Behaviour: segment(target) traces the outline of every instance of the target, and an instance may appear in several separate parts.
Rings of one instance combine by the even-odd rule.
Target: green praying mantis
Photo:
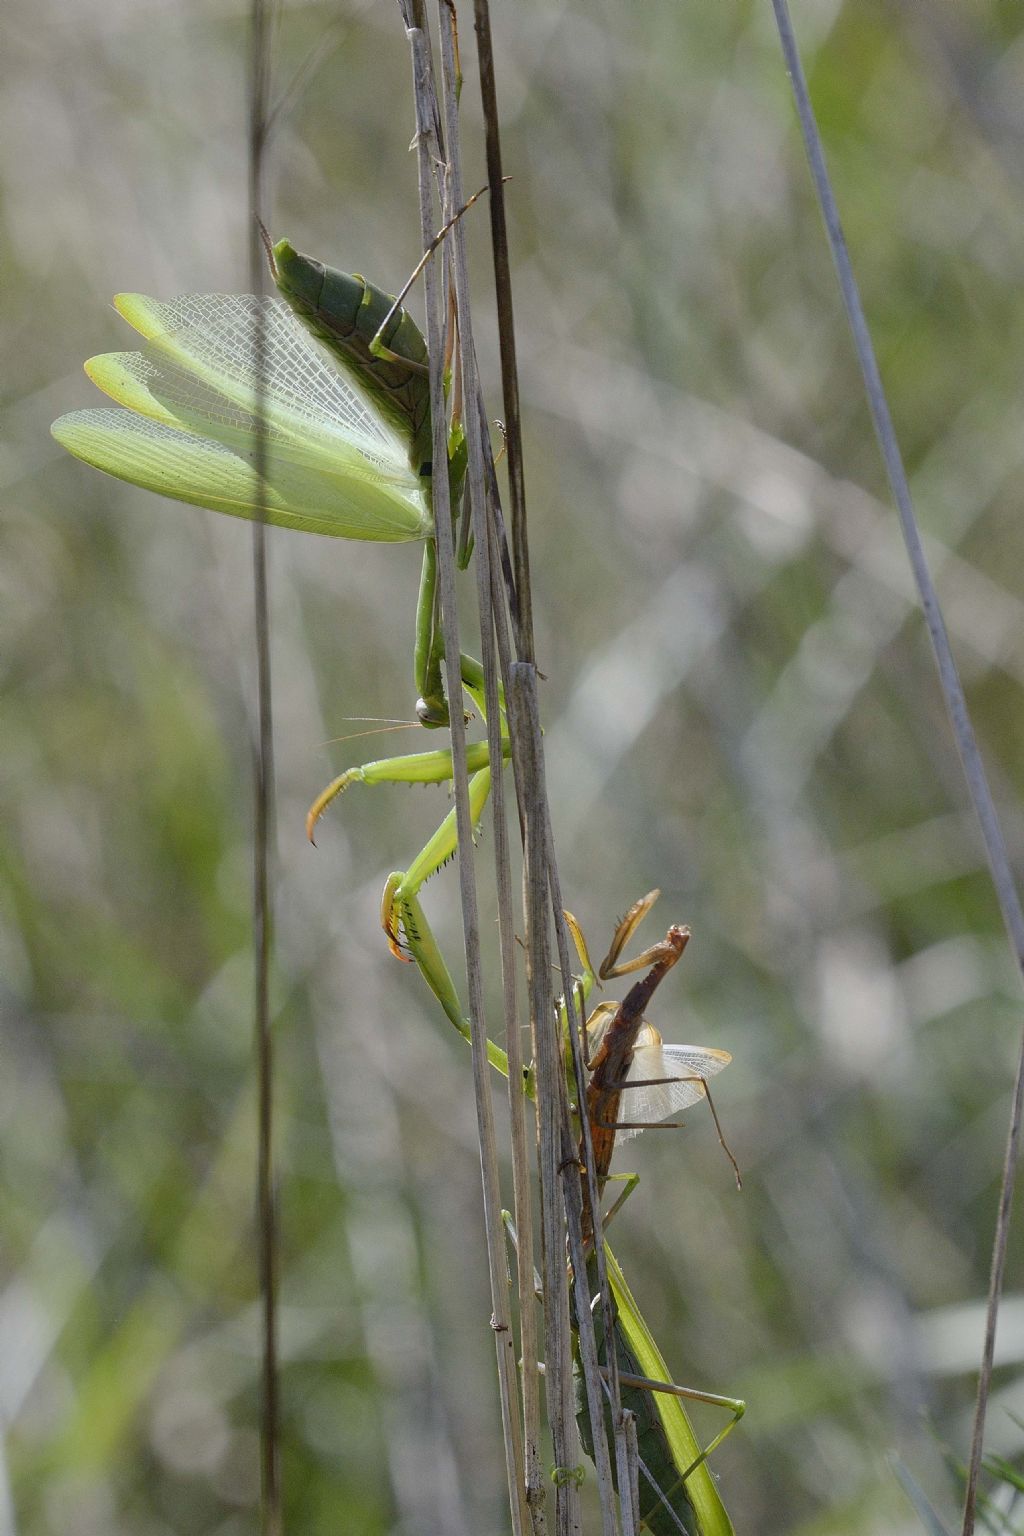
[[[412,317],[375,286],[302,255],[283,240],[272,249],[273,275],[285,302],[237,295],[184,296],[165,304],[134,293],[117,295],[114,306],[148,343],[144,351],[103,354],[86,362],[86,373],[124,410],[94,409],[71,413],[55,422],[52,433],[71,453],[111,475],[181,501],[286,528],[375,542],[423,541],[425,547],[416,625],[415,667],[419,718],[426,727],[448,723],[448,705],[443,693],[431,487],[431,424],[426,345]],[[456,414],[449,435],[449,478],[454,506],[465,474],[465,438]],[[266,447],[262,481],[255,467],[260,432]],[[264,325],[264,356],[257,357],[256,328]],[[321,342],[340,367],[332,367],[309,337]]]
[[[77,411],[55,422],[52,434],[74,455],[106,473],[177,500],[286,528],[378,542],[423,542],[424,550],[415,627],[414,665],[418,720],[427,728],[446,725],[454,701],[445,694],[432,495],[432,433],[426,342],[407,310],[364,279],[326,266],[281,241],[272,248],[272,272],[284,302],[236,295],[190,295],[164,303],[136,294],[119,294],[114,305],[145,341],[144,350],[100,355],[86,363],[87,374],[120,407]],[[729,1055],[699,1047],[665,1047],[639,1005],[629,1014],[623,1038],[623,1005],[601,1005],[587,1023],[602,1111],[588,1101],[599,1184],[604,1184],[616,1135],[630,1135],[708,1094],[706,1078],[726,1064]],[[674,1388],[662,1387],[667,1371],[617,1266],[608,1254],[617,1319],[615,1345],[630,1391],[670,1393],[651,1415],[640,1458],[651,1461],[654,1493],[641,1507],[650,1530],[683,1530],[694,1536],[726,1536],[732,1529],[705,1461],[711,1448],[701,1450]],[[451,1022],[468,1040],[469,1022],[419,899],[423,885],[457,850],[453,810],[408,869],[388,877],[380,915],[392,953],[416,964]],[[383,759],[349,769],[323,791],[310,810],[309,832],[330,801],[354,783],[446,783],[454,776],[450,749]],[[448,477],[453,509],[457,506],[467,466],[457,378],[446,368]],[[489,795],[493,765],[483,741],[467,747],[472,823],[476,827]],[[657,892],[631,907],[600,975],[619,975],[665,958],[650,951],[620,967],[618,955]],[[481,664],[462,654],[457,682],[482,716],[486,712]],[[576,985],[583,1000],[598,981],[578,925],[569,918],[583,970]],[[489,1040],[488,1059],[507,1076],[506,1053]],[[631,1121],[617,1123],[614,1107],[627,1090]],[[503,702],[499,702],[504,758],[508,753]],[[461,540],[460,565],[469,561],[470,544]],[[741,1412],[732,1399],[709,1398]]]
[[[432,433],[426,343],[410,314],[376,286],[307,257],[283,240],[271,249],[273,275],[284,302],[237,295],[189,295],[164,303],[136,294],[117,295],[114,306],[147,342],[143,351],[102,354],[86,362],[87,375],[123,409],[88,409],[59,418],[53,436],[74,455],[108,474],[180,501],[285,528],[379,542],[421,541],[424,548],[415,627],[414,665],[418,719],[427,729],[448,723],[450,703],[445,694],[432,497]],[[418,898],[422,885],[456,850],[454,813],[448,816],[410,869],[388,878],[381,918],[391,949],[399,958],[415,960],[456,1027],[468,1035],[468,1026]],[[350,782],[444,783],[454,776],[450,751],[439,750],[372,762],[341,776],[317,798],[309,826]],[[470,800],[474,827],[483,812],[492,780],[487,743],[469,746]],[[454,509],[466,474],[465,438],[455,397],[448,435],[448,477]],[[463,654],[459,681],[482,716],[485,708],[482,667]],[[467,563],[472,546],[463,539],[459,563]],[[262,322],[263,344],[258,358],[255,333]],[[456,396],[449,368],[445,387]]]

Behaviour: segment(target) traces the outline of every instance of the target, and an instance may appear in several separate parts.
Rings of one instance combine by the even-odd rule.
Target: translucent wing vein
[[[94,382],[127,410],[88,410],[59,419],[53,435],[73,453],[103,471],[172,498],[244,517],[260,516],[280,526],[384,542],[428,537],[433,527],[427,491],[409,464],[405,445],[321,355],[282,302],[229,295],[187,296],[165,305],[138,295],[121,295],[117,307],[149,341],[143,352],[103,354],[85,365]],[[266,388],[262,399],[267,448],[266,485],[261,496],[254,471],[257,435],[254,329],[261,302],[267,324]]]
[[[659,1032],[646,1022],[639,1032],[626,1082],[642,1081],[650,1085],[653,1080],[668,1079],[653,1085],[625,1089],[620,1100],[619,1116],[622,1120],[654,1124],[695,1104],[704,1096],[703,1082],[721,1071],[732,1058],[728,1052],[707,1047],[664,1044]],[[641,1133],[637,1130],[622,1130],[617,1133],[617,1139],[624,1140]]]

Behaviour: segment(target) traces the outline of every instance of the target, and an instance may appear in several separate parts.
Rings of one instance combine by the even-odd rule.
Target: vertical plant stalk
[[[525,1536],[530,1516],[525,1497],[522,1434],[516,1382],[515,1342],[509,1312],[497,1156],[487,1046],[466,755],[465,723],[461,706],[458,621],[455,586],[455,566],[447,461],[447,431],[443,381],[444,341],[441,298],[436,263],[432,258],[425,268],[426,313],[433,431],[433,502],[450,715],[459,869],[466,957],[474,1085],[479,1134],[485,1223],[499,1386],[512,1519],[514,1536]],[[422,243],[425,250],[434,236],[432,177],[445,163],[423,0],[399,0],[412,54]],[[500,774],[500,754],[495,771]]]
[[[816,192],[855,345],[870,408],[933,649],[942,690],[971,799],[981,830],[990,872],[1018,970],[1024,974],[1024,918],[1007,849],[916,522],[907,476],[847,248],[786,0],[773,0],[774,12]],[[961,1536],[973,1536],[987,1405],[990,1393],[999,1303],[1002,1289],[1016,1169],[1019,1158],[1024,1097],[1024,1038],[1022,1034],[1011,1112],[991,1264],[985,1335],[980,1370]]]
[[[497,890],[505,1044],[508,1060],[508,1091],[512,1152],[513,1200],[516,1229],[517,1292],[520,1300],[520,1357],[523,1439],[521,1472],[528,1514],[535,1536],[546,1532],[546,1485],[540,1458],[540,1404],[537,1315],[533,1299],[533,1219],[525,1101],[522,1089],[525,1068],[517,1011],[516,945],[504,775],[499,766],[492,774],[492,808],[495,878]],[[493,471],[473,340],[465,234],[461,219],[453,229],[451,243],[463,385],[466,405],[467,477],[473,530],[490,761],[499,765],[502,760],[497,640],[505,625],[503,598],[495,578],[495,532],[488,489]],[[450,201],[459,208],[464,202],[458,108],[461,81],[456,13],[451,0],[439,0],[438,9],[446,140],[451,179]]]
[[[640,1521],[639,1508],[639,1456],[638,1435],[636,1418],[631,1412],[624,1416],[624,1435],[626,1447],[626,1461],[628,1481],[622,1485],[629,1488],[629,1506],[634,1529],[639,1528]]]
[[[261,1327],[261,1529],[264,1536],[280,1536],[282,1529],[279,1438],[279,1400],[276,1303],[277,1245],[273,1151],[273,1051],[270,994],[273,930],[271,864],[274,835],[274,782],[267,553],[265,524],[257,520],[252,523],[253,574],[257,680],[257,727],[254,751],[253,901],[254,983],[254,1027],[257,1068],[257,1232]],[[265,417],[267,337],[264,303],[265,265],[259,231],[263,220],[263,192],[268,123],[270,68],[268,0],[251,0],[249,46],[248,183],[248,260],[251,291],[256,295],[253,342],[256,364],[254,469],[261,489],[266,476],[267,440]]]
[[[512,554],[516,596],[516,636],[519,659],[533,663],[535,657],[527,530],[523,448],[507,226],[496,80],[488,0],[473,0],[482,101],[485,124],[485,144],[496,293],[509,485]]]
[[[551,894],[578,1096],[583,1103],[586,1083],[573,991],[573,982],[546,793],[536,688],[520,409],[496,80],[488,0],[474,0],[491,206],[492,239],[510,486],[514,577],[513,604],[519,661],[531,670],[529,683],[517,667],[522,716],[521,732],[511,729],[513,756],[525,848],[535,848],[538,867],[546,869]],[[603,1384],[599,1375],[595,1335],[589,1305],[580,1219],[582,1202],[578,1176],[563,1177],[574,1158],[564,1090],[560,1040],[556,1051],[563,1154],[556,1169],[547,1168],[544,1155],[543,1073],[539,1043],[534,1042],[538,1065],[538,1099],[542,1116],[541,1191],[542,1215],[548,1202],[557,1211],[564,1201],[576,1286],[581,1361],[594,1435],[595,1464],[605,1531],[615,1530],[615,1505],[605,1431]],[[547,1004],[531,993],[533,1027],[554,1018],[546,919],[540,928],[538,906],[534,922],[527,921],[529,975],[547,989]],[[617,1359],[609,1356],[609,1381],[619,1486],[630,1487],[629,1446],[620,1404]],[[546,1380],[550,1412],[562,1400],[552,1389],[552,1353],[561,1358],[560,1344],[551,1345],[550,1328],[561,1329],[562,1312],[553,1305],[547,1312]],[[598,1216],[596,1239],[599,1284],[607,1338],[613,1335],[613,1314]],[[626,1497],[620,1508],[625,1536],[630,1536],[636,1524],[633,1502]],[[590,1154],[589,1125],[583,1126],[592,1207],[598,1204]],[[533,743],[525,762],[521,750],[524,731]],[[526,880],[528,909],[533,877],[528,861]],[[545,1239],[554,1224],[561,1233],[561,1220],[551,1224],[545,1215]],[[560,1268],[562,1243],[557,1242]]]
[[[581,1222],[582,1201],[567,1102],[549,959],[549,901],[558,891],[546,797],[534,664],[522,659],[524,648],[531,653],[525,521],[519,518],[516,571],[509,599],[517,623],[520,663],[506,672],[511,740],[524,841],[531,1020],[534,1026],[541,1149],[541,1202],[544,1239],[546,1389],[556,1465],[571,1472],[578,1454],[572,1391],[572,1341],[564,1251],[564,1208],[578,1288],[580,1348],[592,1412],[604,1534],[614,1536],[618,1529],[593,1320],[587,1300]],[[485,492],[493,482],[472,342],[464,238],[457,224],[442,266],[443,286],[450,265],[456,290],[470,485],[478,559],[478,590],[491,721],[498,720],[493,638],[501,642],[505,615],[487,557],[498,540],[496,503],[489,508]],[[486,1064],[479,947],[464,755],[464,721],[453,707],[451,723],[471,1025],[494,1318],[498,1339],[509,1327],[502,1283],[496,1166]],[[451,0],[439,0],[439,24],[445,80],[447,150],[443,146],[421,0],[400,0],[412,48],[420,176],[421,228],[425,248],[433,236],[432,174],[443,174],[445,216],[464,201],[459,153],[457,36]],[[459,655],[448,482],[436,487],[434,507],[446,657]],[[498,1356],[513,1523],[532,1517],[535,1532],[544,1528],[541,1498],[524,1502],[522,1434],[502,1370],[503,1352],[499,1341]],[[617,1377],[612,1363],[614,1422],[625,1536],[633,1536],[636,1526],[627,1427],[618,1403]],[[556,1526],[559,1536],[575,1536],[580,1531],[580,1502],[575,1477],[564,1476],[556,1484]],[[427,267],[427,350],[434,360],[444,355],[436,274]],[[432,381],[435,465],[446,464],[441,367],[435,360]],[[513,353],[504,343],[511,318],[510,288],[502,319],[503,356],[512,360],[513,413],[518,433],[518,398]],[[572,981],[564,922],[556,905],[565,990],[572,1011]],[[502,871],[497,844],[499,899],[510,896],[507,853]],[[572,1028],[581,1098],[585,1085],[578,1026]],[[503,973],[514,984],[511,933],[503,947]],[[514,991],[506,994],[506,1026],[515,1035]],[[521,1312],[531,1311],[532,1276],[527,1266]],[[507,288],[507,257],[502,220],[501,247]],[[448,665],[449,697],[456,669]],[[522,507],[521,463],[516,483]],[[606,1312],[606,1335],[612,1335],[612,1318]],[[495,109],[492,62],[490,102]],[[514,1069],[509,1078],[520,1098]]]
[[[618,1357],[616,1348],[606,1348],[607,1385],[601,1380],[588,1288],[586,1255],[582,1227],[583,1205],[581,1184],[579,1178],[566,1180],[565,1191],[569,1249],[575,1280],[581,1358],[586,1384],[600,1490],[602,1461],[596,1459],[606,1444],[604,1405],[607,1396],[613,1428],[617,1488],[629,1490],[635,1481],[636,1469],[630,1465],[630,1429],[636,1436],[633,1416],[622,1411]],[[578,1103],[585,1106],[588,1080],[581,1040],[586,1020],[576,1012],[568,937],[548,804],[545,796],[543,804],[544,829],[549,883],[564,996]],[[603,1315],[603,1335],[606,1341],[615,1337],[615,1317],[607,1268],[590,1121],[582,1110],[579,1117],[584,1155],[583,1178],[587,1183],[588,1202],[591,1214],[599,1299]],[[638,1523],[637,1504],[624,1493],[620,1499],[621,1536],[633,1536]],[[537,750],[543,779],[543,745],[538,735]]]
[[[516,1290],[519,1301],[521,1374],[524,1431],[524,1469],[526,1496],[536,1536],[546,1533],[546,1481],[540,1458],[540,1398],[539,1337],[534,1299],[534,1224],[525,1102],[520,1087],[525,1069],[518,1019],[516,978],[517,946],[512,909],[511,866],[502,774],[493,779],[502,796],[494,805],[496,874],[498,885],[499,921],[505,1006],[506,1044],[509,1066],[509,1092],[514,1204],[518,1238],[516,1246]],[[497,532],[488,501],[486,524],[489,594],[480,594],[482,613],[490,610],[506,698],[511,688],[511,657],[501,585],[498,575]],[[491,649],[491,626],[483,625],[485,669]]]
[[[521,422],[496,78],[488,0],[474,0],[491,210],[492,238],[510,491],[518,659],[533,666],[534,650]],[[538,715],[535,747],[530,764],[516,771],[525,839],[529,844],[531,804],[544,825],[533,833],[541,836],[550,887],[578,1097],[584,1102],[586,1082],[573,990],[572,972],[547,803]],[[595,1463],[604,1520],[615,1519],[607,1456],[603,1390],[597,1367],[596,1341],[586,1293],[586,1274],[580,1224],[581,1198],[578,1179],[567,1179],[563,1185],[571,1253],[576,1278],[581,1354],[595,1443]],[[621,1409],[616,1358],[609,1352],[609,1386],[620,1487],[627,1488],[629,1451]],[[598,1275],[607,1339],[613,1336],[612,1304],[605,1264],[599,1213],[595,1233]],[[583,1131],[592,1208],[598,1213],[589,1130],[584,1116]],[[533,972],[548,978],[546,934],[544,952],[532,955]],[[630,1500],[623,1500],[622,1513],[627,1536],[634,1523]],[[536,677],[534,669],[532,703],[536,710]],[[513,760],[516,764],[516,734],[513,730]],[[542,1208],[545,1193],[542,1159]],[[535,1000],[532,1018],[540,1018]]]
[[[542,784],[536,753],[539,730],[535,693],[535,668],[519,660],[512,667],[508,701],[510,736],[519,765],[524,833],[524,878],[527,934],[527,975],[533,1032],[539,1142],[545,1354],[545,1390],[556,1469],[568,1475],[577,1458],[578,1444],[573,1412],[571,1331],[564,1243],[563,1205],[559,1185],[567,1172],[571,1177],[574,1154],[564,1126],[568,1119],[560,1043],[557,1038],[550,969],[548,883],[543,811],[539,801]],[[555,1527],[559,1536],[574,1536],[580,1528],[580,1493],[571,1476],[559,1475],[556,1481]],[[602,1511],[606,1533],[611,1507],[602,1489]],[[610,1466],[605,1466],[605,1477],[610,1488]]]
[[[575,1012],[576,1005],[546,795],[536,669],[531,663],[519,662],[513,668],[509,700],[512,748],[522,754],[527,856],[528,959],[532,998],[540,1132],[541,1205],[544,1235],[547,1399],[550,1419],[563,1408],[552,1381],[552,1358],[559,1363],[564,1353],[571,1354],[571,1337],[563,1344],[561,1297],[567,1295],[563,1233],[566,1229],[575,1282],[575,1306],[580,1351],[594,1443],[593,1451],[604,1532],[613,1534],[617,1528],[615,1500],[605,1426],[605,1400],[587,1284],[587,1270],[582,1233],[582,1197],[576,1147],[569,1120],[561,1040],[556,1029],[548,933],[550,892],[558,892],[556,931],[570,1035],[581,1078],[585,1078]],[[609,1393],[620,1487],[629,1488],[628,1459],[614,1351],[608,1351]],[[598,1245],[599,1283],[608,1339],[614,1336],[603,1249]],[[632,1511],[628,1500],[620,1503],[623,1536],[633,1536]],[[585,1164],[593,1209],[597,1208],[597,1194],[590,1151]],[[548,1306],[548,1291],[553,1285],[559,1302]],[[590,1149],[589,1128],[582,1116],[586,1148]],[[568,1443],[575,1444],[575,1433],[565,1432]],[[586,1092],[577,1085],[581,1103]]]

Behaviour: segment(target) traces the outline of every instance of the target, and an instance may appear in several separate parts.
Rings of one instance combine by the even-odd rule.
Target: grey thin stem
[[[270,988],[273,943],[272,880],[271,871],[274,830],[274,784],[268,569],[265,526],[258,520],[252,523],[252,540],[257,689],[257,719],[253,752],[254,795],[253,852],[254,1036],[257,1067],[257,1238],[261,1325],[261,1528],[264,1536],[279,1536],[283,1528],[279,1441],[279,1398],[276,1301],[277,1247],[273,1145],[273,1051]],[[248,250],[250,284],[257,301],[254,308],[253,341],[256,375],[254,413],[256,423],[254,469],[262,493],[268,463],[265,415],[267,356],[266,312],[264,305],[265,266],[261,234],[270,77],[269,14],[268,0],[252,0],[249,41]]]
[[[847,247],[786,0],[771,0],[814,183],[853,338],[875,428],[896,505],[911,567],[919,592],[944,698],[973,806],[979,823],[993,883],[1017,967],[1024,975],[1024,917],[1008,853],[914,513],[908,480]],[[1024,1091],[1024,1036],[1022,1032],[992,1254],[985,1334],[979,1378],[961,1536],[973,1534],[988,1399],[990,1392],[999,1304],[1003,1282],[1012,1199],[1020,1148]]]
[[[460,650],[455,581],[455,563],[447,463],[447,432],[443,377],[445,351],[442,301],[436,263],[432,257],[424,269],[433,433],[433,505],[449,698],[460,886],[466,959],[474,1086],[478,1125],[492,1312],[511,1511],[514,1536],[525,1536],[529,1514],[526,1506],[522,1454],[522,1433],[516,1388],[516,1361],[505,1274],[501,1205],[483,1000],[482,969],[466,759],[465,721],[460,706]],[[430,43],[422,0],[399,0],[411,48],[416,117],[421,234],[425,250],[435,228],[432,193],[434,169],[445,161]],[[500,773],[500,755],[493,771]]]
[[[538,1126],[545,1336],[545,1389],[556,1467],[567,1470],[574,1464],[578,1448],[571,1389],[572,1345],[567,1274],[564,1259],[564,1219],[560,1180],[568,1197],[574,1181],[570,1169],[575,1156],[571,1136],[567,1134],[568,1114],[561,1047],[556,1032],[550,967],[547,860],[543,810],[543,782],[536,754],[540,738],[535,667],[518,661],[512,665],[508,698],[510,734],[523,822],[527,969],[534,1048]],[[573,1478],[556,1478],[556,1528],[560,1536],[571,1536],[579,1530],[579,1492]],[[606,1476],[611,1477],[605,1448]]]
[[[490,203],[511,507],[514,618],[519,662],[530,665],[529,683],[519,667],[520,693],[531,695],[527,711],[537,711],[525,495],[516,354],[495,73],[488,0],[474,0],[485,129],[488,178],[492,188]],[[536,741],[528,754],[521,751],[521,735],[513,723],[513,761],[527,861],[528,951],[532,1022],[545,1036],[553,1008],[547,947],[547,925],[535,883],[546,865],[548,885],[558,889],[544,779],[538,717],[536,713]],[[544,1104],[555,1114],[559,1101],[547,1096],[541,1082],[547,1071],[537,1040],[538,1098],[541,1109],[541,1189],[545,1257],[550,1265],[550,1246],[562,1222],[553,1218],[558,1202],[544,1200],[548,1187],[554,1190],[567,1153],[568,1109],[564,1106],[559,1128],[545,1118]],[[604,1521],[615,1520],[592,1316],[585,1302],[578,1308],[581,1353],[595,1442],[595,1460]],[[578,1295],[586,1294],[586,1274],[580,1225],[581,1205],[578,1179],[564,1179],[563,1189]],[[548,1338],[546,1348],[549,1412],[559,1412],[560,1394],[551,1387],[552,1364],[563,1359],[560,1339],[551,1338],[552,1328],[560,1335],[564,1309],[552,1298],[546,1309]],[[567,941],[559,903],[554,903],[565,996],[571,1000],[573,991]],[[620,1486],[628,1487],[628,1455],[618,1411],[613,1412]],[[607,1336],[612,1337],[611,1304],[598,1234],[598,1265]],[[571,1026],[578,1090],[582,1094],[585,1081],[577,1028]],[[551,1091],[565,1099],[560,1050],[557,1065],[558,1085],[551,1081]],[[622,1502],[627,1532],[632,1524],[628,1499]],[[619,1410],[617,1379],[613,1380],[615,1409]],[[553,1276],[548,1268],[545,1295],[549,1295]],[[596,1207],[596,1188],[591,1188],[592,1204]],[[516,690],[507,684],[510,702]]]
[[[500,945],[505,1045],[507,1054],[519,1308],[523,1429],[522,1474],[526,1503],[535,1536],[545,1529],[546,1488],[540,1453],[540,1403],[536,1309],[532,1301],[533,1270],[533,1222],[525,1103],[522,1088],[525,1066],[518,1023],[516,957],[511,865],[506,809],[496,627],[505,618],[499,592],[496,615],[493,572],[494,541],[488,491],[493,472],[477,370],[470,305],[468,267],[464,230],[457,226],[451,242],[466,408],[467,472],[474,543],[490,762],[494,765],[491,794]],[[450,197],[463,211],[461,153],[456,90],[457,46],[454,11],[448,4],[440,4],[439,13],[445,121],[451,177]]]
[[[518,378],[496,82],[488,0],[475,0],[474,6],[485,129],[488,180],[492,189],[490,208],[510,494],[514,616],[519,664],[529,664],[535,691],[534,646]],[[539,743],[539,715],[537,750],[524,757],[518,750],[513,728],[513,756],[524,841],[528,851],[526,878],[528,909],[533,891],[533,922],[528,924],[532,1017],[535,1027],[553,1010],[547,955],[547,925],[530,879],[541,872],[530,865],[547,866],[547,883],[557,882]],[[615,1507],[610,1491],[600,1383],[597,1374],[596,1344],[589,1308],[582,1306],[580,1341],[595,1443],[595,1456],[604,1520]],[[579,1183],[568,1177],[564,1186],[571,1244],[574,1226],[578,1242],[573,1256],[578,1286],[586,1291],[579,1212],[572,1209],[572,1187],[579,1204]],[[562,962],[565,997],[572,998],[572,989],[567,942],[560,908],[556,903],[555,919]],[[599,1237],[598,1246],[602,1297],[606,1312],[606,1337],[611,1337],[610,1300]],[[577,1033],[573,1050],[579,1085],[584,1081]],[[551,1302],[548,1327],[560,1328],[561,1309]],[[626,1469],[626,1446],[617,1429],[621,1479]],[[546,1176],[556,1172],[541,1155],[542,1211]],[[553,1126],[549,1126],[549,1160],[556,1140]],[[545,1225],[545,1253],[554,1234]],[[549,1337],[546,1355],[550,1374],[552,1341]],[[538,1101],[543,1105],[546,1097],[538,1080]],[[559,1085],[564,1084],[559,1050]],[[542,1113],[542,1144],[546,1135]]]

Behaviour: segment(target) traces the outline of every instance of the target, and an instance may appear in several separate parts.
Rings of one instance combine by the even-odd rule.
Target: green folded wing
[[[410,468],[406,446],[327,362],[281,302],[229,295],[189,296],[163,304],[134,294],[120,297],[117,305],[150,342],[143,352],[103,354],[85,365],[92,380],[125,409],[76,412],[55,422],[52,434],[72,453],[105,472],[173,498],[236,515],[336,536],[385,541],[420,540],[433,532],[428,489]],[[266,355],[261,407],[266,447],[266,481],[261,493],[253,468],[257,446],[255,328],[260,304],[265,318]]]
[[[270,452],[263,486],[258,483],[251,457],[213,439],[180,430],[125,410],[94,408],[62,416],[51,429],[55,438],[77,457],[107,473],[167,497],[233,515],[300,530],[344,537],[389,541],[423,538],[431,530],[425,509],[404,504],[370,476],[319,474]]]

